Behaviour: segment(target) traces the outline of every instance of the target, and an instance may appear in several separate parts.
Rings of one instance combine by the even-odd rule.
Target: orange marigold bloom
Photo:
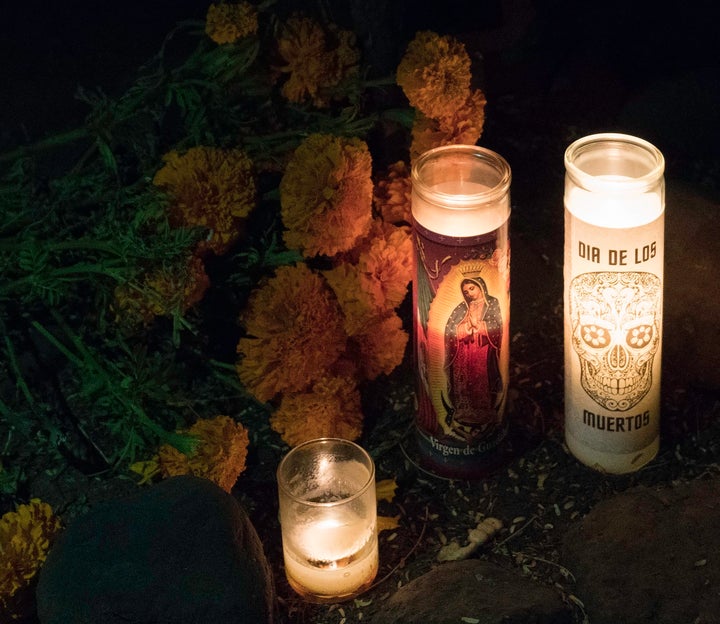
[[[323,254],[331,256],[348,250],[362,237],[369,232],[372,222],[372,196],[373,186],[371,176],[372,158],[366,143],[360,139],[339,137],[325,134],[312,134],[300,144],[289,161],[280,184],[281,215],[285,226],[284,240],[288,247],[299,250],[308,258]]]
[[[59,533],[62,527],[59,519],[55,516],[51,507],[39,499],[33,499],[27,504],[19,505],[15,512],[9,512],[0,517],[0,614],[2,621],[22,618],[28,614],[33,595],[31,583],[44,562],[54,539]]]
[[[397,68],[396,77],[397,83],[403,90],[410,104],[430,118],[437,118],[451,107],[461,105],[467,99],[471,82],[471,60],[463,44],[450,36],[442,36],[430,31],[420,31],[408,45],[406,51]]]
[[[378,310],[392,310],[401,304],[407,293],[412,276],[412,242],[409,229],[386,224],[383,230],[383,235],[372,238],[369,249],[360,254],[358,266],[361,275],[360,280],[362,290],[370,295]]]
[[[361,282],[361,272],[357,265],[345,262],[341,262],[332,269],[322,272],[328,283],[333,290],[342,310],[343,326],[347,335],[351,336],[360,331],[369,317],[374,317],[377,312],[375,302],[371,294],[364,291]]]
[[[409,337],[407,332],[402,328],[402,320],[396,312],[390,311],[384,315],[373,318],[368,318],[365,324],[352,338],[352,342],[357,348],[359,354],[357,359],[360,375],[367,380],[374,380],[381,374],[389,374],[402,363]]]
[[[342,314],[336,297],[324,278],[300,262],[293,266],[283,266],[278,268],[274,277],[252,292],[242,317],[248,336],[239,340],[237,350],[241,357],[237,365],[238,375],[250,392],[260,401],[269,401],[279,393],[304,391],[317,379],[327,373],[345,349],[347,337],[342,324]]]
[[[410,149],[411,162],[427,150],[445,145],[462,144],[475,144],[482,134],[485,119],[484,112],[486,101],[484,93],[479,89],[469,93],[465,102],[461,106],[446,109],[439,118],[432,119],[420,113],[416,115],[412,130],[412,143]]]
[[[373,199],[375,208],[382,220],[388,223],[399,224],[411,222],[411,185],[410,170],[404,161],[398,161],[390,166],[385,175],[376,182]]]
[[[258,29],[258,17],[256,8],[248,2],[242,1],[237,4],[233,3],[211,4],[207,10],[205,32],[212,40],[219,44],[232,43],[241,38],[256,34]]]
[[[220,415],[210,419],[200,419],[185,432],[199,441],[193,453],[188,456],[169,445],[161,445],[158,456],[159,467],[163,477],[167,477],[188,474],[209,479],[229,493],[245,467],[249,437],[248,432],[242,425],[228,416]]]
[[[161,446],[158,452],[158,467],[163,478],[189,474],[190,472],[190,461],[189,457],[174,447],[166,444]]]
[[[183,154],[173,151],[164,156],[164,165],[154,176],[154,184],[163,189],[170,195],[169,217],[174,227],[202,227],[208,230],[208,236],[199,243],[199,252],[208,250],[220,255],[225,253],[240,236],[242,220],[250,213],[256,203],[256,187],[252,161],[242,150],[207,147],[193,147]]]
[[[183,270],[172,272],[168,270],[159,270],[145,277],[140,285],[128,283],[118,286],[115,290],[115,307],[118,319],[133,324],[141,322],[147,326],[158,316],[171,316],[176,312],[184,313],[202,299],[210,284],[202,259],[196,256],[191,256]]]
[[[280,33],[277,46],[279,55],[285,64],[278,69],[289,75],[282,88],[282,94],[291,102],[302,103],[309,99],[318,107],[326,106],[333,97],[335,88],[345,79],[357,73],[360,57],[357,47],[354,33],[340,29],[333,24],[326,30],[311,18],[295,15],[285,23]]]
[[[357,440],[362,432],[363,415],[361,409],[361,397],[354,378],[329,376],[320,379],[314,384],[309,392],[285,395],[279,407],[270,418],[271,428],[279,433],[284,441],[292,447],[308,440],[320,437],[339,437],[351,440]]]

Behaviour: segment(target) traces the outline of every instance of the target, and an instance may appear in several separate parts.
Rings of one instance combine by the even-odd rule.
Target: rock
[[[720,524],[720,478],[655,489],[638,487],[597,504],[579,524],[568,531],[563,540],[562,562],[576,577],[576,595],[584,604],[590,622],[594,624],[677,624],[681,622],[711,624],[720,623],[720,562],[717,557],[720,547],[720,534],[717,529]]]
[[[677,380],[678,387],[697,386],[715,390],[720,389],[720,325],[717,321],[720,316],[720,285],[715,274],[720,262],[720,205],[670,179],[666,185],[665,262],[663,348],[663,374]]]
[[[234,498],[208,480],[187,476],[168,479],[129,497],[103,503],[69,524],[51,550],[40,575],[37,591],[38,616],[42,624],[161,624],[229,624],[274,622],[274,581],[257,534],[243,509]]]
[[[690,158],[715,158],[717,154],[717,138],[720,132],[720,109],[717,105],[720,94],[720,69],[709,66],[684,69],[650,80],[640,88],[628,99],[619,115],[620,127],[631,129],[632,133],[645,137],[669,154],[678,155],[683,154]]]
[[[472,622],[476,624],[562,624],[571,622],[571,614],[555,590],[536,583],[515,572],[488,561],[472,559],[442,564],[404,586],[388,599],[381,612],[373,620],[373,624],[454,624],[461,622]]]

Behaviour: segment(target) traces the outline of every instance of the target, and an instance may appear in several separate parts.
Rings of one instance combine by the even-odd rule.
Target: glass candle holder
[[[413,289],[414,309],[413,329],[417,398],[416,435],[420,464],[431,472],[449,478],[478,478],[486,475],[500,464],[506,452],[503,445],[507,432],[506,410],[509,373],[510,259],[509,227],[511,174],[509,165],[500,155],[481,147],[466,145],[451,145],[428,150],[417,159],[412,168],[412,200],[414,263]]]
[[[564,351],[565,355],[565,437],[568,448],[579,461],[602,472],[623,473],[635,471],[653,459],[659,449],[659,437],[664,247],[664,158],[657,148],[642,139],[621,134],[607,133],[584,137],[568,146],[565,155]]]
[[[352,441],[333,438],[322,438],[304,443],[292,449],[282,460],[277,471],[279,491],[279,509],[286,576],[291,587],[307,601],[319,603],[339,602],[357,596],[371,585],[377,573],[379,564],[377,529],[377,508],[374,464],[367,452]]]

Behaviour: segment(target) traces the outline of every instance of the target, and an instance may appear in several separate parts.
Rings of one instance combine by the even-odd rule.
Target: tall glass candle
[[[653,459],[659,447],[664,237],[664,158],[657,148],[642,139],[621,134],[608,133],[588,136],[570,144],[565,153],[564,351],[565,355],[565,437],[568,448],[579,461],[606,473],[627,473],[638,469]]]
[[[365,450],[351,441],[331,438],[323,438],[304,443],[292,449],[283,459],[278,467],[279,509],[286,576],[291,587],[306,600],[317,603],[340,602],[358,595],[370,586],[376,575],[379,566],[374,463]]]
[[[509,230],[511,173],[509,165],[500,155],[479,146],[452,145],[429,150],[419,157],[412,167],[412,200],[414,263],[413,297],[414,305],[413,337],[417,385],[416,434],[420,464],[431,472],[451,478],[476,478],[485,475],[497,465],[501,446],[507,434],[506,410],[509,370],[510,264]]]

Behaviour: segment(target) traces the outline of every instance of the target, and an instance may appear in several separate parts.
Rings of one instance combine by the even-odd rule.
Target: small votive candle
[[[279,509],[286,576],[292,589],[309,602],[324,603],[338,602],[358,596],[371,585],[377,573],[379,565],[374,463],[368,453],[352,441],[335,438],[322,438],[304,443],[292,449],[282,460],[277,471],[279,498]]]

